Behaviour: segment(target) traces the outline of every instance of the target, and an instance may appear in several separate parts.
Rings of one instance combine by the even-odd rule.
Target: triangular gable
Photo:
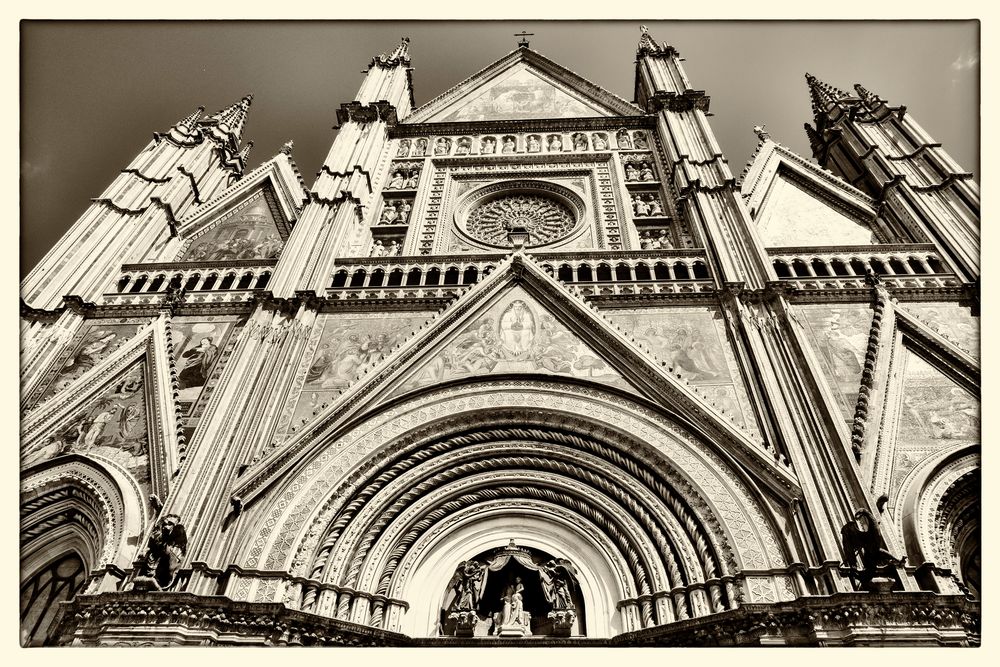
[[[530,49],[521,48],[504,57],[412,112],[403,122],[409,124],[415,123],[598,117],[642,115],[642,110]]]
[[[436,353],[402,379],[392,396],[435,383],[475,376],[509,373],[535,373],[567,376],[590,380],[625,389],[633,388],[620,374],[571,331],[522,287],[517,286],[499,296],[470,323],[442,343]]]
[[[728,417],[708,397],[659,362],[580,297],[546,274],[532,259],[518,252],[502,263],[486,280],[477,283],[385,358],[360,369],[358,378],[329,404],[319,410],[315,419],[249,469],[234,492],[247,504],[290,469],[310,460],[330,437],[362,415],[397,401],[397,388],[421,378],[420,373],[442,359],[451,344],[454,350],[477,322],[488,323],[491,312],[499,312],[501,319],[514,301],[531,299],[531,309],[538,305],[540,318],[546,312],[589,350],[631,386],[631,391],[670,408],[675,418],[703,436],[706,442],[724,444],[727,456],[734,456],[782,497],[798,488],[792,473],[775,463],[775,458],[759,440]],[[520,349],[524,343],[509,341],[508,348]]]
[[[288,156],[282,153],[267,161],[211,200],[199,206],[178,222],[177,232],[182,241],[181,249],[172,261],[223,261],[235,259],[276,259],[308,195],[295,167]]]
[[[22,467],[30,466],[66,453],[73,453],[113,461],[129,471],[147,494],[156,494],[161,499],[166,498],[170,477],[177,467],[182,443],[177,426],[177,408],[173,399],[176,388],[170,373],[170,347],[166,331],[165,315],[152,322],[118,350],[76,379],[45,403],[28,414],[22,421],[21,444]]]
[[[874,202],[865,194],[782,146],[768,139],[760,145],[743,178],[741,190],[765,247],[835,246],[840,245],[869,245],[879,243]]]

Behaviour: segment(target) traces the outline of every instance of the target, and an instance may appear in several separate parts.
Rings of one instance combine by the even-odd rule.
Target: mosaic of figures
[[[594,108],[583,103],[527,69],[522,69],[493,84],[449,114],[437,120],[442,122],[547,118],[590,117],[601,114]]]
[[[758,216],[757,225],[764,245],[770,247],[849,245],[866,245],[879,243],[878,238],[867,225],[845,214],[827,202],[819,195],[786,178],[777,178],[771,187],[766,204]]]
[[[501,299],[462,331],[402,385],[401,390],[405,391],[439,382],[465,377],[499,373],[536,373],[566,375],[593,380],[624,388],[629,387],[620,375],[553,316],[522,290],[515,289]]]
[[[753,432],[758,432],[749,398],[732,349],[728,342],[721,313],[715,308],[691,306],[607,311],[607,315],[626,333],[647,347],[656,358],[672,367],[674,372],[692,384],[698,386],[702,393],[728,416]]]
[[[177,374],[178,400],[189,407],[195,403],[211,378],[235,324],[235,318],[224,316],[193,318],[175,318],[172,322],[171,331]]]
[[[904,303],[903,308],[926,324],[932,329],[940,333],[961,349],[977,360],[980,358],[980,326],[978,318],[972,316],[969,308],[961,306],[955,303]]]
[[[937,451],[958,445],[980,443],[981,415],[980,402],[914,353],[907,351],[905,355],[901,401],[890,490],[894,493],[908,472],[923,459]]]
[[[96,319],[83,324],[80,331],[67,348],[68,352],[59,357],[30,399],[29,404],[38,401],[43,401],[65,388],[120,348],[149,323],[149,318]]]
[[[451,137],[400,139],[396,151],[397,158],[426,156],[429,149],[434,156],[491,155],[495,154],[587,152],[613,150],[649,150],[649,136],[644,130],[630,131],[622,129],[616,133],[603,132],[531,133],[518,134]],[[406,189],[415,187],[416,177],[411,177],[407,170],[415,167],[396,164],[392,169],[388,189]],[[656,179],[642,177],[642,163],[652,175],[652,158],[647,155],[644,161],[629,161],[636,166],[639,181]]]
[[[279,422],[279,430],[286,432],[290,426],[297,427],[308,420],[352,382],[362,368],[388,354],[414,331],[425,323],[432,313],[422,312],[406,313],[327,315],[314,328],[305,357],[307,361],[297,371],[293,386],[293,404],[286,405],[285,413]]]
[[[817,304],[800,306],[796,311],[807,330],[820,358],[820,363],[839,401],[844,419],[850,422],[853,418],[858,396],[873,313],[867,305],[842,305],[834,306]]]
[[[283,244],[272,215],[263,194],[259,194],[247,203],[236,213],[208,231],[195,238],[189,247],[178,257],[176,261],[213,261],[259,259],[273,259],[279,257]]]
[[[144,387],[145,383],[145,365],[139,362],[108,385],[93,399],[84,403],[81,409],[57,428],[46,438],[35,440],[21,455],[22,469],[62,454],[73,453],[100,455],[123,466],[144,486],[149,484],[149,473],[147,415]]]

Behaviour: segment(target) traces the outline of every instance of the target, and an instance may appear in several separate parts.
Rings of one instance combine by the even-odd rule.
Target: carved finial
[[[753,128],[754,133],[755,133],[761,142],[766,141],[770,139],[770,135],[765,131],[766,123],[761,125],[755,125]]]
[[[252,93],[243,97],[240,101],[221,110],[207,118],[200,121],[204,125],[213,126],[213,131],[221,140],[228,135],[239,144],[248,115],[248,111],[253,99]]]
[[[389,58],[401,61],[405,60],[409,61],[408,46],[409,48],[410,38],[403,36],[399,44]]]
[[[879,95],[873,93],[861,85],[856,83],[853,87],[861,101],[870,109],[874,109],[886,103],[884,101]]]
[[[282,146],[279,152],[286,155],[290,156],[292,152],[294,144],[294,141],[290,139]]]
[[[240,152],[239,156],[242,161],[244,165],[247,164],[248,157],[254,144],[253,141],[248,141],[247,143]]]
[[[650,34],[646,25],[640,25],[640,38],[637,49],[638,53],[655,53],[661,51]]]
[[[521,38],[518,43],[519,48],[529,48],[529,40],[526,39],[526,37],[535,35],[532,33],[528,33],[525,31],[521,31],[523,32],[514,34],[515,37],[519,37]]]

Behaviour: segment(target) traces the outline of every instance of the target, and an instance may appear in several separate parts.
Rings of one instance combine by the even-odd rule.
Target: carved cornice
[[[681,93],[662,91],[656,91],[647,101],[647,108],[650,113],[656,113],[664,110],[674,112],[697,110],[707,112],[710,105],[710,97],[703,91],[687,90]]]
[[[397,109],[387,101],[381,100],[367,104],[356,101],[342,104],[336,113],[337,124],[333,129],[338,129],[347,122],[352,122],[363,124],[378,122],[383,122],[390,126],[395,126],[398,122]]]
[[[567,132],[583,130],[656,129],[656,117],[652,115],[643,116],[622,116],[578,118],[495,120],[437,123],[430,122],[410,124],[402,123],[388,127],[389,139],[425,136],[474,136],[556,131]]]

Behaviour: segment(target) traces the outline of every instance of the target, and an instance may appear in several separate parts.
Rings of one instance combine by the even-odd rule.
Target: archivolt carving
[[[99,529],[100,543],[99,562],[89,564],[93,567],[111,563],[128,568],[135,550],[126,548],[126,539],[141,534],[146,520],[141,493],[138,486],[128,473],[112,462],[102,459],[99,464],[80,455],[69,455],[60,461],[46,462],[35,468],[36,472],[29,470],[20,487],[22,499],[21,518],[23,522],[35,512],[45,509],[32,501],[32,496],[36,496],[48,489],[70,486],[82,488],[96,503],[95,508],[101,518]],[[46,540],[44,532],[33,539]]]
[[[717,455],[678,427],[651,412],[599,390],[539,381],[513,381],[488,387],[454,387],[398,405],[376,415],[336,440],[298,473],[276,497],[262,520],[260,529],[247,548],[246,564],[252,568],[263,559],[265,568],[284,568],[294,545],[299,549],[292,565],[295,573],[302,575],[327,525],[331,532],[342,530],[349,523],[333,520],[365,479],[360,472],[344,481],[345,474],[364,457],[380,448],[382,460],[421,439],[413,435],[426,425],[440,436],[448,418],[469,425],[470,414],[512,408],[524,421],[574,423],[576,431],[596,432],[604,442],[617,442],[639,462],[630,464],[635,470],[663,469],[669,485],[682,490],[700,524],[709,528],[710,541],[730,567],[764,569],[785,564],[770,524],[743,484]],[[731,556],[715,535],[722,530],[737,548]],[[663,458],[651,459],[643,449],[650,446],[673,465],[665,465]],[[615,431],[596,424],[615,424]]]

